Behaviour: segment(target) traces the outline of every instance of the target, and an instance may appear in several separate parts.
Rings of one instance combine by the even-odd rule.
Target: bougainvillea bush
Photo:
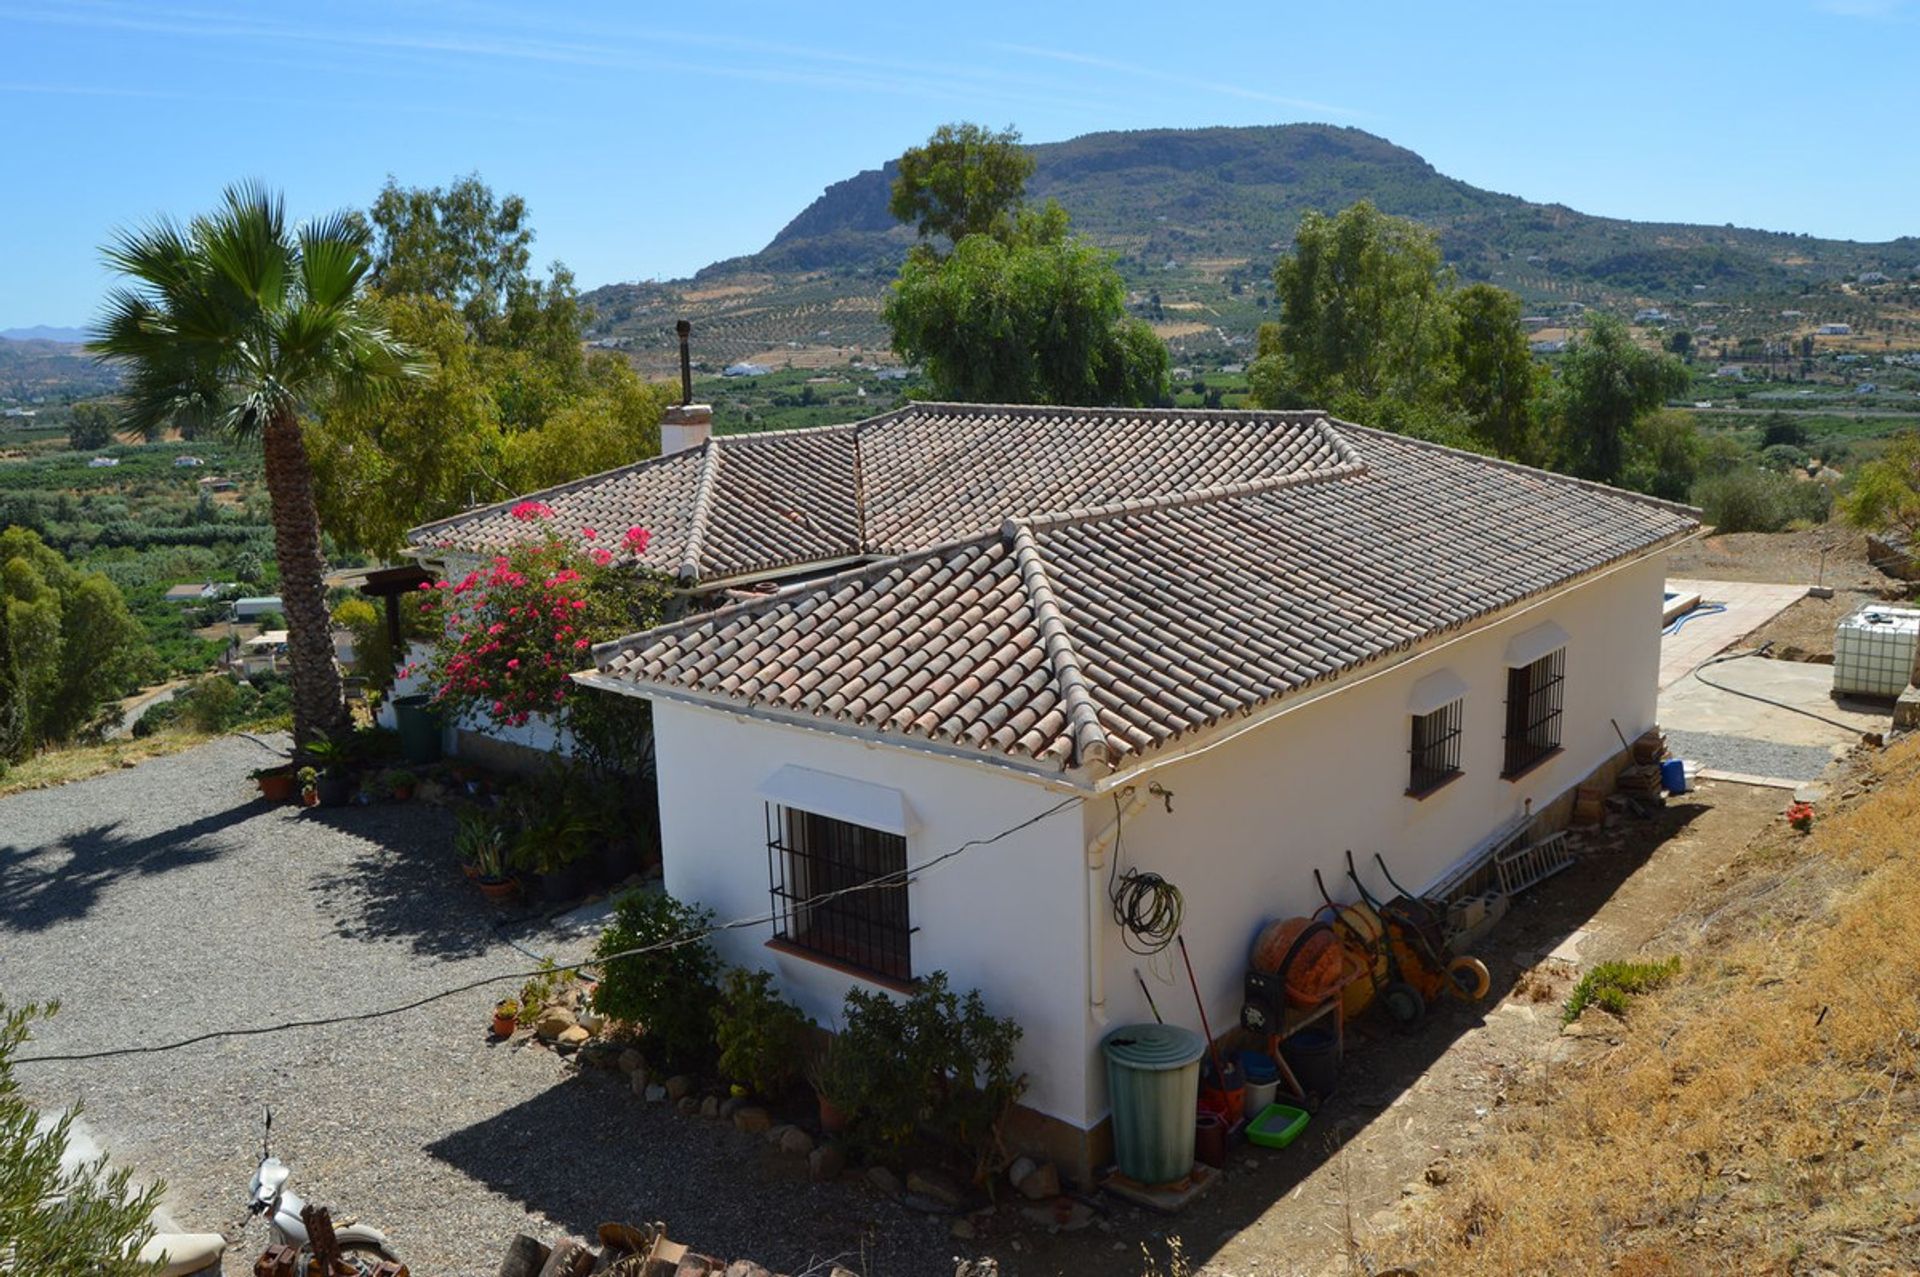
[[[417,606],[428,628],[440,636],[425,670],[436,704],[450,717],[474,716],[505,726],[522,726],[538,713],[572,727],[576,718],[599,715],[596,702],[615,699],[579,688],[568,676],[590,665],[592,645],[651,627],[663,619],[671,594],[663,577],[639,568],[633,561],[649,542],[647,530],[633,527],[618,536],[583,527],[576,542],[556,534],[528,540],[459,579],[423,584]],[[524,502],[513,508],[513,517],[529,524],[550,519],[553,513],[540,502]]]

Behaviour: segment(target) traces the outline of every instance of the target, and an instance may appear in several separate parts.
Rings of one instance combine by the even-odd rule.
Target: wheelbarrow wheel
[[[1403,981],[1393,981],[1384,986],[1379,995],[1379,1000],[1392,1020],[1401,1025],[1410,1025],[1421,1019],[1426,1010],[1426,1001],[1416,988]]]
[[[1477,1002],[1487,995],[1491,986],[1491,975],[1483,961],[1469,956],[1461,956],[1453,959],[1446,968],[1448,977],[1448,993],[1467,1002]]]

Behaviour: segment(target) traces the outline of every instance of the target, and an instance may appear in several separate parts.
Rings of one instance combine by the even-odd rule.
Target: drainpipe
[[[1147,800],[1147,791],[1130,786],[1119,792],[1120,804],[1115,817],[1089,844],[1086,851],[1087,883],[1087,949],[1089,1013],[1097,1026],[1105,1027],[1109,1022],[1105,1001],[1101,922],[1111,908],[1107,895],[1107,854],[1119,835],[1123,821],[1137,813]]]

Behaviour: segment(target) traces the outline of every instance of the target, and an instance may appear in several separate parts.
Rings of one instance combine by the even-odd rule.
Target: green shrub
[[[737,968],[727,972],[720,1002],[712,1009],[721,1075],[763,1096],[774,1097],[786,1089],[797,1071],[809,1022],[796,1007],[773,990],[771,973]]]
[[[712,1009],[718,997],[719,960],[705,934],[712,924],[712,911],[690,907],[662,893],[639,891],[624,896],[616,905],[614,918],[597,943],[595,956],[605,964],[594,1004],[607,1016],[639,1026],[644,1035],[645,1050],[656,1064],[672,1071],[688,1071],[708,1066],[715,1056]],[[613,960],[610,955],[644,947],[651,952]]]
[[[1576,984],[1563,1010],[1563,1022],[1572,1023],[1591,1004],[1618,1016],[1625,1016],[1629,997],[1656,989],[1668,983],[1681,969],[1678,955],[1654,962],[1611,961],[1598,964]]]
[[[951,991],[945,972],[935,972],[904,1000],[855,988],[847,994],[835,1062],[845,1069],[853,1093],[852,1132],[884,1157],[927,1139],[973,1158],[975,1179],[985,1181],[997,1168],[999,1125],[1025,1088],[1025,1077],[1014,1073],[1013,1056],[1022,1032],[1014,1020],[990,1016],[976,990],[961,997]]]
[[[1831,494],[1824,484],[1789,477],[1751,466],[1704,478],[1693,488],[1693,502],[1703,508],[1707,521],[1723,533],[1780,531],[1797,521],[1824,522],[1831,504]]]

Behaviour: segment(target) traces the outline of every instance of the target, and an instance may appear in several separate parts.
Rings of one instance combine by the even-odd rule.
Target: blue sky
[[[255,175],[284,188],[298,214],[369,201],[389,172],[408,185],[434,185],[471,170],[529,200],[541,260],[565,259],[583,284],[682,276],[714,259],[757,249],[827,184],[896,154],[948,119],[1017,124],[1033,142],[1107,129],[1321,120],[1361,127],[1419,152],[1443,172],[1485,187],[1620,217],[1739,224],[1869,240],[1920,232],[1920,165],[1915,164],[1920,0],[1752,0],[1746,3],[1231,4],[1062,6],[984,0],[960,6],[497,4],[421,0],[299,5],[180,0],[0,0],[0,327],[86,322],[107,282],[96,249],[115,225],[207,207],[224,182]]]

